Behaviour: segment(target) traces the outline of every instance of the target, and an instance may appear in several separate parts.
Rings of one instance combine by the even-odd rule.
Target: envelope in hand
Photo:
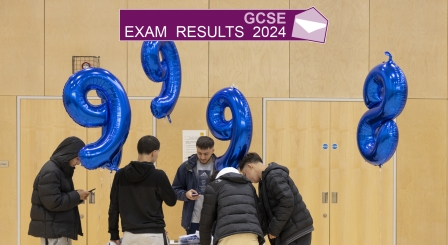
[[[295,15],[294,25],[293,26],[292,37],[297,38],[303,39],[316,42],[325,43],[326,38],[326,34],[328,26],[328,20],[318,11],[313,7],[299,14]]]

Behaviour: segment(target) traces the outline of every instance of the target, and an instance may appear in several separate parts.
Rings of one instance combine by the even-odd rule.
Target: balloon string
[[[382,205],[383,207],[382,200],[382,181],[383,183],[382,179],[383,179],[382,173],[382,169],[380,166],[380,233],[379,231],[380,235],[380,245],[382,244]]]
[[[99,230],[101,222],[101,218],[100,220],[101,214],[101,209],[100,211],[102,195],[103,179],[103,170],[101,167],[100,172],[100,196],[99,201],[97,205],[98,205],[98,219],[97,230],[96,234],[101,234],[99,232]],[[96,243],[94,244],[98,244],[99,236],[97,235],[96,238]]]

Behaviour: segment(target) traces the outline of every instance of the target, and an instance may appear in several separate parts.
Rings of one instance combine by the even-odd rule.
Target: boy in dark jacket
[[[154,163],[158,157],[160,147],[160,143],[156,137],[147,135],[141,138],[138,143],[137,147],[138,151],[138,159],[117,172],[114,178],[110,195],[109,220],[109,232],[111,236],[110,240],[120,245],[118,225],[119,215],[121,218],[121,226],[124,234],[121,245],[128,245],[151,244],[157,245],[168,244],[165,231],[165,225],[162,204],[164,202],[169,206],[174,206],[176,203],[176,195],[170,184],[169,180],[164,171],[155,169]]]
[[[196,147],[197,153],[190,156],[187,161],[183,162],[179,167],[173,180],[172,187],[176,193],[178,201],[184,201],[181,219],[181,226],[186,230],[186,234],[195,234],[199,229],[199,224],[204,196],[204,192],[208,183],[210,176],[216,171],[215,167],[214,140],[207,136],[200,136],[196,142]]]
[[[44,164],[34,181],[31,202],[32,202],[31,213],[31,220],[29,227],[28,234],[37,237],[41,237],[41,244],[55,244],[66,245],[71,244],[71,240],[77,240],[78,235],[83,236],[78,206],[81,202],[87,198],[90,193],[84,190],[75,190],[72,178],[75,170],[75,166],[81,164],[77,154],[86,144],[79,138],[73,136],[64,139],[53,153],[49,161]]]
[[[267,166],[263,164],[261,157],[256,153],[247,153],[239,163],[239,169],[246,177],[254,183],[259,183],[259,193],[261,205],[263,207],[268,226],[267,231],[269,239],[271,244],[288,245],[311,245],[311,232],[314,230],[313,225],[313,220],[296,186],[293,181],[289,176],[289,170],[285,167],[272,162]]]
[[[228,245],[240,244],[251,245],[260,245],[264,244],[264,239],[262,230],[260,225],[262,221],[259,215],[258,204],[258,198],[256,194],[255,189],[249,180],[240,174],[236,168],[228,167],[223,169],[217,174],[216,179],[208,184],[206,188],[199,229],[201,245],[210,245],[211,241],[211,234],[214,222],[216,221],[216,226],[214,235],[213,244]]]

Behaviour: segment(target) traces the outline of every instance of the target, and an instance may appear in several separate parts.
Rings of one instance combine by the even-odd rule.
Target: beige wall
[[[307,42],[176,42],[181,59],[182,69],[182,91],[170,124],[163,120],[156,120],[156,134],[163,144],[158,167],[166,171],[171,181],[182,158],[180,131],[190,129],[207,129],[205,111],[208,101],[219,89],[235,84],[247,98],[253,114],[254,136],[250,150],[262,152],[262,98],[335,98],[360,99],[365,77],[372,68],[387,59],[383,51],[390,51],[397,64],[404,70],[409,86],[409,99],[404,111],[397,119],[400,135],[397,153],[397,245],[447,244],[447,167],[447,108],[448,104],[447,55],[447,0],[424,1],[414,0],[387,1],[383,0],[336,1],[314,0],[182,0],[162,1],[124,0],[114,1],[6,0],[0,9],[0,88],[0,160],[9,160],[9,168],[0,168],[0,192],[3,202],[0,212],[0,236],[5,244],[17,244],[17,211],[22,210],[21,233],[26,236],[26,220],[29,215],[29,196],[21,196],[21,203],[17,203],[17,175],[23,176],[20,180],[21,195],[28,195],[36,172],[49,156],[55,145],[32,148],[33,141],[47,129],[52,144],[71,132],[83,132],[81,136],[89,142],[94,142],[99,133],[73,124],[57,100],[49,102],[29,100],[21,106],[21,121],[17,122],[17,96],[60,96],[64,85],[72,71],[72,56],[101,56],[101,68],[108,69],[119,78],[129,95],[135,98],[157,96],[162,86],[147,79],[141,67],[140,58],[141,42],[119,42],[118,37],[118,9],[304,9],[314,6],[330,20],[326,45]],[[86,206],[84,210],[90,219],[85,230],[99,234],[101,239],[88,238],[83,244],[103,244],[107,238],[107,205],[111,174],[104,172],[80,170],[78,183],[87,187],[103,187],[101,206]],[[152,121],[149,108],[150,100],[132,101],[133,122],[123,158],[122,166],[135,157],[135,143],[142,134],[152,134]],[[181,201],[174,208],[164,207],[169,231],[172,239],[183,233],[180,223]],[[21,161],[21,173],[17,173],[17,124],[21,129]],[[44,125],[50,121],[65,128],[54,130],[42,128],[25,118],[37,120]],[[228,142],[217,142],[216,151],[219,155],[225,152]],[[40,116],[40,111],[49,110],[45,106],[59,109],[47,117]],[[360,153],[353,149],[345,159]],[[387,237],[392,239],[392,234],[387,233]]]

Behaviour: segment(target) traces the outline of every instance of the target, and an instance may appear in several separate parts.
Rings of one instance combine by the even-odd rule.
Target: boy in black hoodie
[[[311,232],[314,230],[313,225],[313,220],[295,184],[289,175],[289,170],[285,167],[272,162],[267,166],[263,164],[261,157],[256,153],[247,153],[239,163],[239,168],[243,175],[254,183],[259,183],[259,194],[261,205],[268,223],[267,232],[271,244],[288,245],[311,245]]]
[[[141,138],[138,143],[137,147],[138,151],[138,159],[117,172],[114,178],[110,196],[109,219],[109,233],[112,235],[110,239],[118,245],[158,244],[168,244],[165,232],[165,225],[162,204],[164,202],[169,206],[175,206],[177,198],[168,178],[164,171],[155,169],[154,163],[158,157],[160,147],[160,143],[156,137],[147,135]],[[119,215],[124,236],[120,244],[118,225]]]

